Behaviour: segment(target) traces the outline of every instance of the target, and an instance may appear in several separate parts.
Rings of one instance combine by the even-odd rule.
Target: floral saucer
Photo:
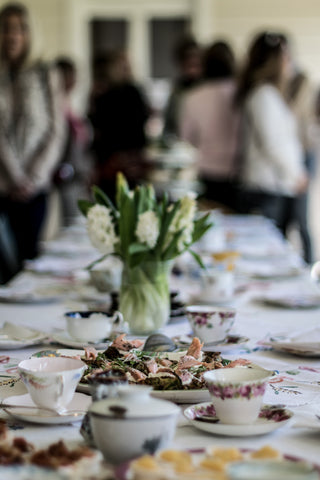
[[[246,425],[232,424],[222,424],[216,414],[213,404],[208,402],[206,402],[191,406],[184,410],[184,415],[194,427],[209,433],[227,436],[242,436],[261,435],[266,434],[287,424],[293,415],[293,412],[285,408],[281,405],[263,405],[258,418],[254,423]]]

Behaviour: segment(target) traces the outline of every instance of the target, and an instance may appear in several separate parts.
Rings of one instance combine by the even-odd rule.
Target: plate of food
[[[216,479],[220,480],[247,480],[251,479],[268,480],[272,478],[278,479],[307,480],[319,480],[319,467],[300,458],[289,456],[281,453],[273,447],[266,445],[256,450],[249,450],[236,447],[221,447],[214,445],[205,449],[189,450],[168,449],[159,452],[154,456],[146,455],[116,468],[116,477],[120,480],[144,480],[148,478],[167,480],[173,479],[178,480],[196,480],[200,478],[204,480]]]
[[[57,442],[41,448],[37,448],[23,437],[15,437],[9,430],[5,421],[0,420],[0,437],[1,441],[0,450],[0,478],[7,480],[28,480],[32,478],[34,480],[66,480],[71,479],[84,480],[90,478],[113,478],[110,469],[107,469],[103,462],[103,458],[101,452],[91,449],[86,446],[71,447],[61,440]]]
[[[152,395],[179,403],[194,403],[210,400],[209,393],[203,378],[204,372],[217,368],[231,368],[237,365],[246,365],[251,363],[244,359],[240,359],[232,361],[222,358],[219,352],[202,352],[202,345],[198,338],[193,339],[187,350],[167,352],[150,352],[142,350],[146,342],[138,339],[126,340],[126,334],[121,334],[111,343],[105,351],[99,352],[92,347],[86,348],[81,352],[70,351],[71,355],[79,357],[86,363],[87,367],[78,386],[78,391],[84,393],[90,393],[89,383],[90,378],[98,372],[114,370],[125,375],[129,383],[136,384],[148,385],[153,387]],[[35,355],[60,355],[66,353],[62,351],[53,351],[40,352]]]

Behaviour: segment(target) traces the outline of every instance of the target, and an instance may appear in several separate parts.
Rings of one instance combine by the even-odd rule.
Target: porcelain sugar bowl
[[[152,398],[150,394],[152,389],[146,386],[120,385],[118,389],[118,397],[105,399],[93,403],[89,410],[93,435],[95,444],[102,453],[107,461],[114,464],[120,463],[145,454],[152,454],[159,449],[166,447],[171,441],[174,435],[177,418],[180,412],[180,408],[169,401]]]

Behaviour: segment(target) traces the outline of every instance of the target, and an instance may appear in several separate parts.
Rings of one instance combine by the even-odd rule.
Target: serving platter
[[[172,401],[176,403],[186,404],[209,401],[210,397],[208,389],[192,389],[188,390],[153,390],[151,394],[154,397]],[[49,349],[34,353],[33,356],[39,357],[46,356],[82,356],[86,353],[83,349],[79,350],[67,349]],[[186,351],[181,351],[177,352],[163,352],[156,354],[173,360],[178,360],[181,356],[185,355]],[[77,387],[77,392],[87,394],[91,393],[89,384],[80,382]]]
[[[255,449],[247,449],[235,447],[226,448],[220,447],[215,444],[206,448],[178,450],[170,449],[174,457],[175,452],[182,454],[182,458],[186,455],[190,458],[194,471],[187,474],[188,480],[198,480],[201,471],[205,478],[223,478],[227,480],[236,479],[242,480],[257,479],[274,479],[319,480],[320,467],[300,457],[285,454],[281,454],[271,447],[267,446],[262,446],[259,450]],[[225,472],[210,469],[206,470],[200,468],[201,463],[210,453],[216,449],[222,453],[223,463],[226,463]],[[156,465],[162,469],[161,480],[170,480],[173,478],[186,478],[186,474],[177,476],[174,471],[174,462],[165,464],[161,460],[161,451],[154,458]],[[115,475],[118,480],[133,480],[135,476],[134,471],[134,464],[138,461],[132,460],[115,468]],[[254,455],[263,450],[278,454],[276,458],[268,457],[254,458]],[[151,478],[150,472],[146,470],[141,472],[141,478]],[[241,459],[237,459],[226,461],[228,456],[232,457],[238,453]],[[221,461],[217,461],[221,466]]]

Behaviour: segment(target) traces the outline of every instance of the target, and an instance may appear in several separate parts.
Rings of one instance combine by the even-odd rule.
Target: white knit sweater
[[[271,193],[294,196],[298,180],[304,171],[302,146],[299,139],[296,121],[294,116],[278,90],[269,83],[258,87],[250,94],[245,103],[244,114],[244,152],[242,174],[242,180],[246,189]]]
[[[20,183],[27,179],[33,183],[36,192],[47,188],[50,184],[52,172],[59,159],[65,133],[63,112],[60,91],[55,74],[49,71],[45,65],[35,64],[24,69],[18,74],[15,90],[13,90],[8,71],[1,69],[0,74],[0,194],[6,195]]]

